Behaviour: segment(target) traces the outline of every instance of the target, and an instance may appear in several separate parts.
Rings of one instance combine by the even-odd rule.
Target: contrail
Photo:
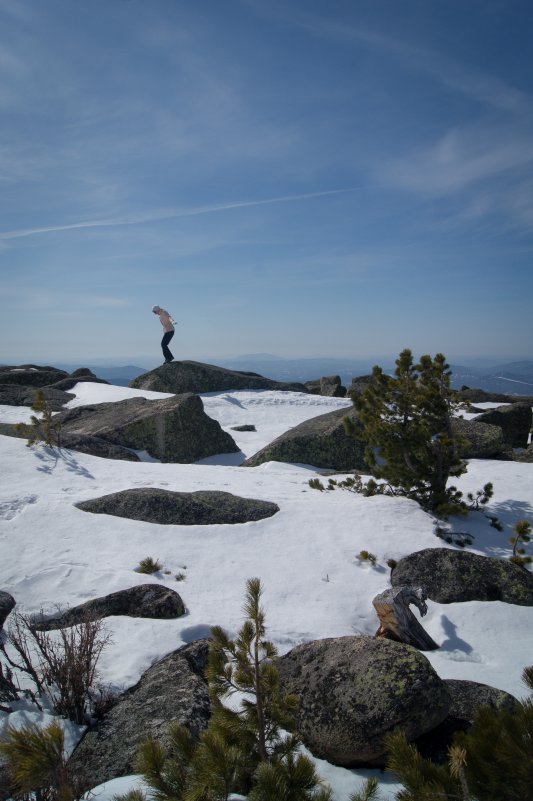
[[[126,226],[177,218],[208,214],[235,209],[302,200],[353,192],[366,187],[361,186],[342,189],[337,189],[311,193],[284,196],[259,200],[238,201],[222,204],[178,209],[163,209],[158,211],[142,213],[130,216],[96,220],[82,221],[75,223],[54,225],[43,227],[0,232],[0,240],[6,240],[34,236],[51,232],[66,231],[88,228]]]

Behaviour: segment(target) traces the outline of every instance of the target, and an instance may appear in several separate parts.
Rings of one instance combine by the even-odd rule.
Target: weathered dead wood
[[[410,604],[416,605],[422,617],[427,613],[427,607],[425,601],[427,596],[421,588],[403,587],[397,587],[385,591],[374,598],[373,605],[380,621],[380,627],[375,636],[382,637],[411,645],[420,650],[428,651],[438,649],[438,646],[428,634],[410,610]]]

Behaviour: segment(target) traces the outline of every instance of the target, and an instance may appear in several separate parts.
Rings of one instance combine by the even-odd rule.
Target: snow
[[[106,619],[113,638],[100,663],[102,681],[121,688],[130,687],[153,662],[175,648],[207,634],[215,623],[234,634],[241,625],[245,581],[259,575],[264,586],[264,604],[269,635],[282,654],[308,639],[376,632],[377,622],[371,599],[389,585],[387,562],[420,549],[442,547],[443,542],[434,535],[435,520],[408,499],[383,497],[366,498],[341,490],[321,493],[308,487],[308,480],[320,473],[314,466],[267,463],[252,469],[239,464],[286,430],[314,416],[351,405],[347,400],[287,392],[265,391],[233,391],[202,395],[205,411],[232,434],[242,453],[215,457],[196,464],[163,464],[150,459],[136,463],[104,459],[66,450],[59,454],[43,446],[27,448],[24,440],[0,436],[3,476],[0,492],[0,587],[14,596],[20,609],[30,613],[78,603],[138,584],[153,582],[172,587],[183,597],[188,613],[178,620],[147,620],[119,617]],[[532,661],[533,608],[478,602],[443,605],[430,602],[423,624],[441,648],[426,655],[442,678],[462,678],[487,683],[520,697],[526,694],[519,675]],[[239,525],[165,526],[82,512],[74,503],[133,487],[159,487],[174,491],[221,490],[277,503],[281,511],[269,519]],[[505,531],[497,532],[480,512],[451,523],[455,531],[469,531],[475,538],[471,551],[507,559],[512,549],[507,540],[517,519],[533,519],[533,464],[472,459],[467,474],[454,482],[464,491],[475,491],[491,480],[495,491],[486,511],[501,518]],[[115,401],[138,396],[157,399],[165,394],[85,382],[70,390],[77,396],[68,406]],[[349,771],[317,760],[319,772],[333,787],[337,801],[345,801],[373,771]],[[50,713],[34,713],[26,705],[9,716],[0,712],[0,727],[31,720],[44,725]],[[95,794],[98,801],[106,801],[139,780],[133,777],[108,783]],[[147,555],[163,563],[163,571],[150,577],[135,572],[136,565]],[[28,408],[0,406],[0,421],[27,421]],[[375,772],[382,786],[382,799],[393,798],[395,785],[387,774]],[[376,567],[360,563],[356,555],[365,548],[378,556]],[[234,432],[232,427],[245,424],[256,425],[256,432]],[[69,748],[79,733],[67,724]],[[185,573],[185,581],[175,581],[178,573]]]

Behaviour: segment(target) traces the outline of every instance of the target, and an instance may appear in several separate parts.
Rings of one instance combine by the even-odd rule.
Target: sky
[[[415,352],[507,360],[532,358],[533,224],[533,6],[525,0],[150,0],[0,0],[0,363],[107,362],[141,364],[161,361],[161,326],[150,310],[157,303],[179,321],[172,349],[177,359],[219,358],[266,352],[290,358],[316,356],[385,357],[408,347]]]

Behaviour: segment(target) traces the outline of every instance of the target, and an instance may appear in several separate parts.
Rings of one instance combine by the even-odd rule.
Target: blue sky
[[[533,236],[533,6],[529,0],[141,0],[0,0],[0,363],[112,360],[140,364],[160,361],[161,328],[150,307],[159,303],[179,321],[173,347],[176,358],[201,359],[263,351],[289,357],[319,356],[382,357],[405,348],[456,357],[532,358]]]

